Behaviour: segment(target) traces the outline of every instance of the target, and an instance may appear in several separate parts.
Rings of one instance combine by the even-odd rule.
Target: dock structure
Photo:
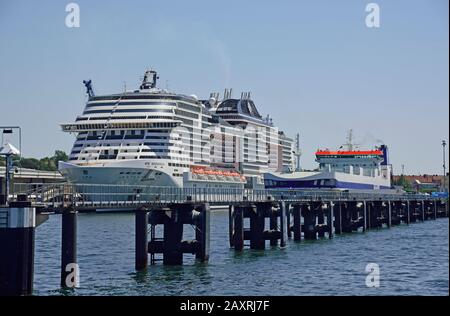
[[[106,185],[58,184],[27,185],[22,184],[15,188],[15,195],[0,208],[0,243],[4,259],[0,264],[0,295],[32,295],[34,264],[34,229],[48,218],[48,213],[61,213],[62,224],[61,273],[61,287],[76,287],[78,274],[77,257],[77,220],[78,212],[97,209],[110,210],[127,210],[135,213],[135,270],[145,270],[150,265],[161,261],[166,265],[182,265],[184,254],[193,254],[198,261],[208,262],[210,252],[210,205],[228,206],[229,215],[229,245],[236,251],[243,251],[247,241],[250,249],[264,250],[268,244],[272,247],[286,247],[289,238],[296,242],[321,238],[331,238],[335,235],[385,228],[444,217],[448,217],[447,200],[424,195],[367,193],[354,193],[333,191],[222,189],[207,189]],[[185,240],[184,235],[185,224],[196,230],[194,240]],[[158,236],[157,226],[162,226],[162,235]]]

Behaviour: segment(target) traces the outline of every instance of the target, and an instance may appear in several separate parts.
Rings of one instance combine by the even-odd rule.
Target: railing
[[[10,198],[15,199],[19,195],[27,195],[28,199],[35,203],[55,207],[67,205],[82,206],[96,206],[101,207],[128,206],[132,207],[137,205],[154,204],[181,203],[189,201],[200,203],[207,202],[213,204],[224,204],[248,201],[252,202],[267,201],[268,199],[290,201],[344,201],[355,200],[359,201],[370,200],[438,200],[434,197],[420,194],[400,194],[366,193],[325,190],[273,189],[245,189],[211,188],[186,188],[125,185],[70,184],[66,183],[44,184],[14,184],[14,195]]]

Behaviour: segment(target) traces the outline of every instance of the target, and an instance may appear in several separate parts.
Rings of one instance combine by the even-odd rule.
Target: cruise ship
[[[88,100],[81,115],[77,116],[74,122],[61,124],[62,130],[74,134],[76,138],[67,162],[59,162],[59,170],[69,182],[83,184],[121,184],[172,187],[223,188],[239,188],[243,187],[264,188],[263,173],[292,170],[294,161],[292,146],[293,141],[275,126],[270,117],[262,118],[248,92],[242,93],[240,98],[232,98],[232,89],[226,89],[222,99],[216,91],[210,95],[209,99],[202,100],[193,95],[178,94],[157,87],[158,73],[153,70],[146,70],[139,89],[120,93],[98,96],[94,94],[91,81],[84,81],[87,91]]]
[[[351,130],[348,137],[349,141],[340,148],[345,146],[348,148],[336,150],[318,150],[315,154],[319,167],[317,171],[299,171],[290,173],[280,172],[269,172],[264,175],[265,183],[265,187],[271,189],[324,189],[347,190],[391,190],[391,178],[392,168],[389,163],[388,152],[388,147],[385,145],[380,145],[374,149],[366,150],[355,149],[351,141],[352,137]]]

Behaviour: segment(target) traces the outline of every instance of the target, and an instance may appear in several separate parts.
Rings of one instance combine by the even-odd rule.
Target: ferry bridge
[[[0,249],[5,249],[4,259],[0,264],[0,294],[32,294],[35,228],[48,218],[48,214],[62,213],[61,287],[73,286],[77,284],[67,280],[75,278],[77,258],[76,248],[77,212],[97,210],[109,211],[126,210],[135,213],[135,267],[137,271],[147,269],[149,260],[153,264],[159,260],[168,265],[178,265],[183,263],[183,254],[190,253],[199,261],[208,261],[210,249],[210,205],[227,206],[229,214],[229,245],[237,251],[243,251],[245,241],[249,241],[250,249],[264,249],[267,242],[272,246],[286,247],[288,238],[297,242],[322,238],[332,238],[334,234],[351,233],[423,221],[448,216],[448,200],[420,194],[406,194],[366,193],[324,190],[312,190],[274,189],[270,190],[203,188],[183,188],[116,185],[95,185],[56,183],[52,184],[18,184],[14,186],[12,195],[6,205],[0,209]],[[195,240],[183,240],[183,225],[194,226]],[[156,230],[157,225],[162,225],[162,230]]]

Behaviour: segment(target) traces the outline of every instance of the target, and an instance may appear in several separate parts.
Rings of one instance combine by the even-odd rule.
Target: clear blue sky
[[[74,136],[60,132],[59,123],[72,121],[83,109],[86,94],[81,80],[91,78],[97,94],[120,92],[125,80],[129,89],[137,87],[145,67],[152,66],[159,71],[162,85],[177,92],[208,97],[210,92],[232,87],[236,97],[242,91],[252,91],[252,96],[263,115],[270,113],[275,123],[292,136],[300,132],[304,167],[315,168],[314,151],[320,147],[336,148],[344,142],[347,129],[354,128],[356,141],[371,147],[377,138],[390,145],[391,161],[398,173],[404,163],[406,173],[442,173],[441,139],[448,139],[449,125],[449,21],[447,0],[345,1],[234,1],[103,1],[97,0],[77,1],[81,11],[80,28],[67,28],[65,7],[70,1],[34,1],[0,0],[0,125],[11,124],[23,126],[23,155],[39,157],[51,155],[56,148],[70,151]],[[365,26],[365,5],[370,2],[377,2],[381,9],[381,28],[370,29]]]

